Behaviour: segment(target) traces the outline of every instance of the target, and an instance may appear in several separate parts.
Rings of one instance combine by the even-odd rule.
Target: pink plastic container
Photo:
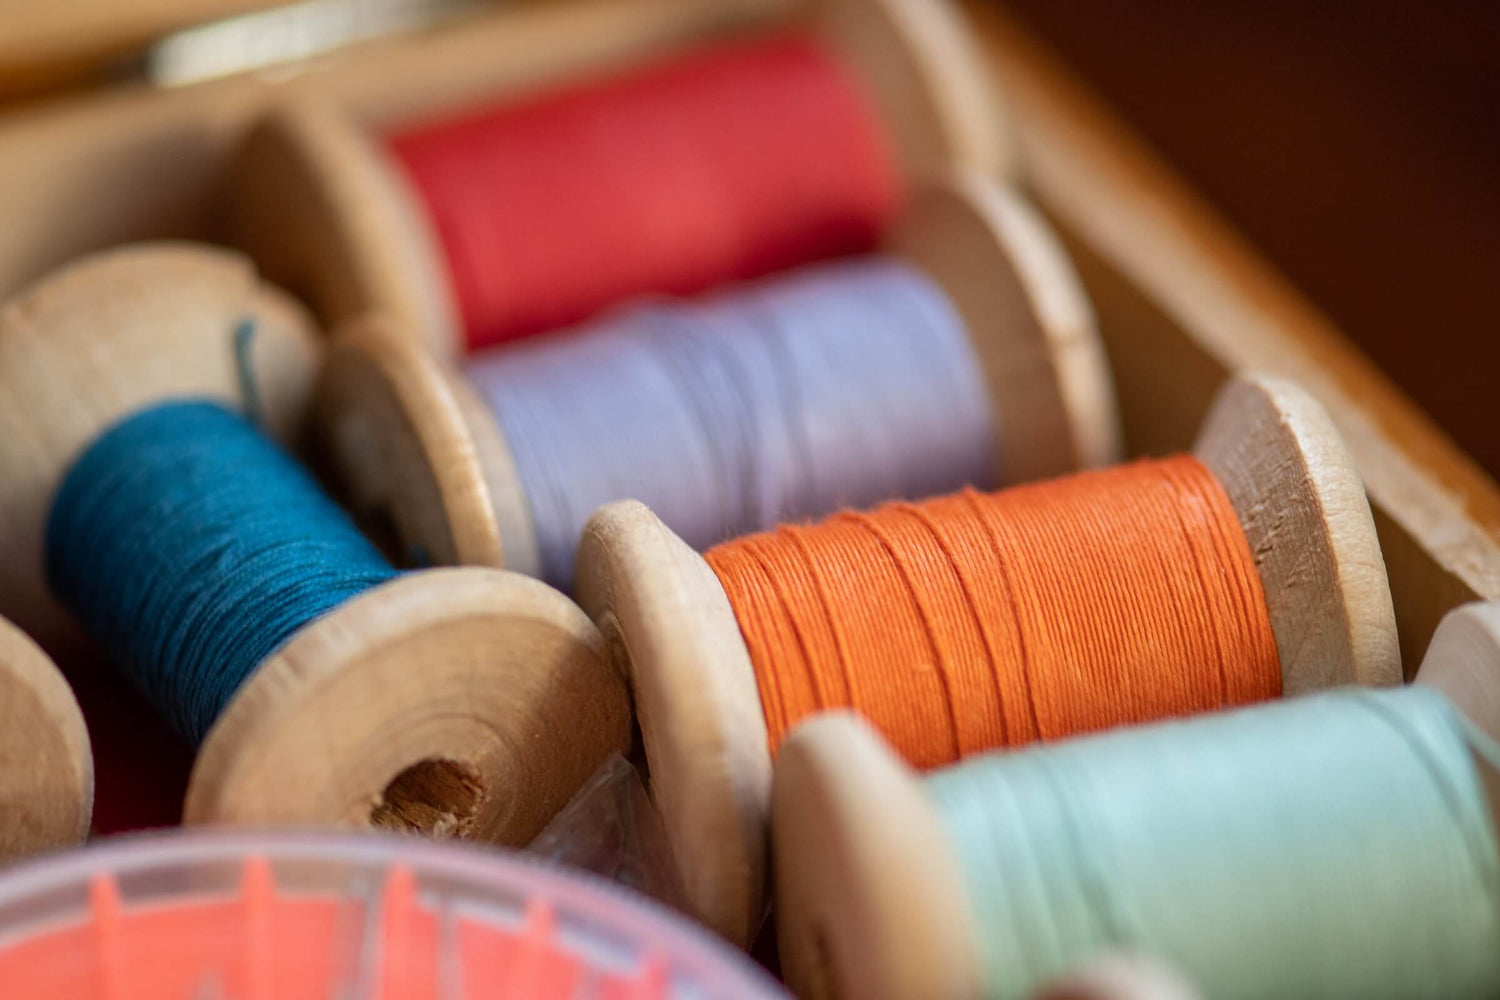
[[[783,1000],[787,996],[762,969],[700,928],[625,889],[508,853],[384,836],[253,833],[175,833],[127,838],[44,859],[0,873],[0,997],[54,1000],[503,1000]]]

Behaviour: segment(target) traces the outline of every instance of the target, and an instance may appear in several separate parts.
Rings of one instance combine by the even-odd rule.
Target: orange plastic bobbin
[[[620,888],[504,854],[381,836],[241,834],[178,834],[141,837],[59,856],[12,871],[0,879],[0,987],[5,995],[68,1000],[122,1000],[133,997],[233,1000],[305,1000],[354,997],[375,1000],[658,1000],[775,1000],[786,996],[758,967],[698,929]]]

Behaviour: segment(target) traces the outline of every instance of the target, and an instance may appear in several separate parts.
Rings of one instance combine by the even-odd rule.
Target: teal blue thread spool
[[[0,505],[0,610],[51,651],[66,650],[77,642],[78,626],[52,598],[44,573],[45,522],[64,473],[89,444],[123,417],[169,397],[212,398],[244,412],[253,410],[245,394],[254,391],[258,421],[272,437],[285,442],[301,435],[322,348],[308,315],[282,292],[260,283],[247,261],[237,255],[207,247],[165,243],[124,247],[83,257],[11,296],[0,313]]]
[[[861,724],[847,717],[807,725],[782,749],[773,802],[782,956],[789,983],[806,996],[1022,996],[1076,964],[1124,948],[1156,955],[1178,967],[1209,996],[1488,997],[1500,987],[1500,868],[1492,806],[1484,784],[1497,752],[1439,693],[1420,687],[1381,692],[1344,690],[1221,715],[1106,734],[958,765],[918,783]]]
[[[196,747],[256,667],[296,633],[359,595],[394,580],[396,572],[296,462],[243,417],[211,401],[173,400],[129,415],[94,441],[72,466],[55,498],[46,530],[49,586],[183,737]]]
[[[389,570],[364,554],[372,576],[311,615],[292,614],[279,630],[216,633],[215,615],[201,616],[191,630],[157,632],[205,644],[197,661],[209,671],[238,660],[245,669],[200,688],[212,697],[180,719],[191,736],[206,728],[185,806],[186,821],[252,824],[383,825],[522,843],[530,838],[607,756],[628,743],[628,703],[622,679],[602,660],[602,641],[583,613],[554,590],[511,574],[479,569],[414,572],[382,583]],[[186,399],[212,400],[289,430],[306,400],[316,353],[305,317],[278,293],[260,286],[242,260],[216,251],[177,246],[124,249],[79,262],[24,293],[0,318],[0,356],[15,363],[0,371],[0,399],[39,410],[0,446],[0,524],[34,526],[37,542],[65,480],[104,439]],[[173,599],[229,599],[237,614],[260,615],[243,598],[276,590],[276,573],[257,582],[236,545],[246,517],[279,517],[289,511],[257,509],[257,463],[237,460],[194,483],[175,480],[173,435],[152,432],[130,449],[164,449],[172,460],[156,466],[162,481],[125,489],[184,493],[190,502],[164,506],[152,498],[123,515],[91,508],[62,525],[114,524],[148,551],[157,531],[159,552],[212,556],[201,566],[156,568],[177,578]],[[0,604],[40,622],[56,621],[38,550],[5,569]],[[143,677],[163,651],[131,646],[138,634],[110,595],[92,594],[77,605]],[[149,561],[94,551],[75,564],[64,539],[55,579],[71,603],[86,589],[121,582],[91,577],[90,567],[110,566],[109,576],[151,571]],[[212,491],[227,488],[237,496],[229,516],[196,520],[197,499],[220,503]],[[228,543],[200,551],[169,540],[176,531],[204,531]],[[82,491],[91,505],[109,505],[119,499],[109,487]],[[106,549],[119,540],[108,530],[77,543]],[[300,543],[316,548],[329,540],[315,532]],[[133,593],[160,596],[147,579]],[[293,495],[317,497],[305,482]],[[244,434],[260,434],[235,416]]]

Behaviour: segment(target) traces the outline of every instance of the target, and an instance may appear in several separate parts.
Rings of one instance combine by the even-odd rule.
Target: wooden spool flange
[[[837,711],[800,726],[778,753],[773,800],[778,947],[785,982],[801,1000],[931,997],[976,1000],[984,996],[979,938],[962,873],[936,810],[922,786],[920,776],[894,753],[868,724],[851,713]]]
[[[783,973],[797,996],[810,1000],[855,996],[872,1000],[918,996],[981,997],[977,936],[965,887],[937,814],[916,773],[894,754],[868,725],[849,713],[832,713],[798,729],[778,755],[772,804],[779,948]],[[1449,613],[1437,629],[1416,681],[1439,688],[1485,733],[1500,738],[1500,602],[1468,604]],[[1492,806],[1500,813],[1500,775],[1485,761],[1478,764]]]
[[[1024,201],[996,182],[965,172],[915,190],[907,214],[890,236],[888,249],[933,277],[957,308],[969,332],[995,407],[997,480],[1014,482],[1058,475],[1082,466],[1103,465],[1117,457],[1120,437],[1107,364],[1088,302],[1065,254],[1044,223]],[[368,317],[352,322],[336,339],[319,393],[320,425],[331,442],[330,457],[355,508],[385,512],[404,541],[440,563],[504,566],[532,576],[539,571],[538,548],[529,508],[505,432],[487,405],[456,367],[434,358],[391,317]]]
[[[57,667],[31,639],[9,622],[0,618],[0,863],[47,849],[80,843],[88,833],[92,810],[94,776],[89,737],[77,701]]]
[[[211,729],[199,750],[185,803],[185,821],[249,824],[372,824],[523,844],[532,837],[610,753],[629,748],[628,696],[622,676],[604,658],[601,637],[586,616],[562,595],[534,580],[492,569],[414,572],[364,593],[299,631],[251,674]],[[306,316],[279,293],[261,284],[242,257],[205,248],[158,246],[113,251],[76,263],[21,294],[0,313],[0,405],[10,433],[0,444],[0,510],[6,548],[1,610],[58,626],[67,620],[47,594],[40,541],[52,497],[76,456],[105,429],[146,405],[170,398],[207,396],[259,414],[268,428],[290,432],[308,399],[319,345]],[[238,333],[249,320],[257,332],[247,346]]]
[[[248,137],[233,173],[237,238],[269,278],[307,298],[330,326],[374,310],[394,315],[442,356],[461,355],[465,342],[448,282],[444,254],[420,202],[380,140],[331,104],[306,98],[273,108]],[[810,26],[853,69],[883,120],[902,169],[911,180],[957,165],[1000,175],[1011,173],[1014,154],[1003,114],[996,104],[983,64],[953,6],[941,0],[820,0],[809,14]]]
[[[1437,688],[1482,732],[1500,741],[1500,601],[1468,603],[1452,610],[1443,618],[1430,643],[1414,682]],[[1500,818],[1500,776],[1488,762],[1480,760],[1480,772],[1491,802]]]
[[[632,684],[654,794],[690,903],[701,918],[733,940],[745,940],[760,920],[766,871],[765,837],[772,760],[753,665],[725,592],[707,563],[638,502],[606,505],[590,520],[577,556],[576,597],[599,625]],[[1371,514],[1348,455],[1322,409],[1294,385],[1275,379],[1241,376],[1222,389],[1201,431],[1196,453],[1222,482],[1242,522],[1263,586],[1288,694],[1342,683],[1395,684],[1401,677],[1393,609]]]
[[[90,255],[25,289],[0,307],[0,443],[0,611],[53,652],[73,633],[69,618],[53,600],[45,583],[43,544],[47,514],[62,477],[85,447],[122,416],[172,396],[214,399],[242,410],[248,406],[247,391],[253,392],[259,421],[277,439],[291,443],[302,431],[322,347],[305,312],[285,295],[259,282],[250,264],[237,254],[180,244],[153,244]]]

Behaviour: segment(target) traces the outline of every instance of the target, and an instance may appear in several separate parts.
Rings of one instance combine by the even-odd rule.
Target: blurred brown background
[[[1416,3],[1394,0],[1325,3],[1273,0],[1244,4],[1159,0],[1146,4],[1076,0],[1006,0],[1312,299],[1493,475],[1500,470],[1500,168],[1500,5],[1485,3]]]

